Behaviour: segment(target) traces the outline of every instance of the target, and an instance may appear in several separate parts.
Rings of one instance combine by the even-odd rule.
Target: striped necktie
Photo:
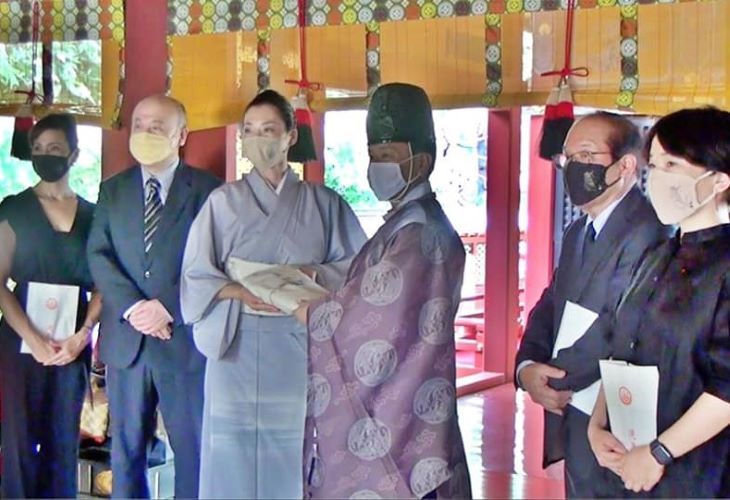
[[[161,185],[158,179],[151,177],[145,183],[146,198],[145,203],[144,228],[144,239],[145,253],[149,253],[152,245],[153,237],[158,227],[163,206],[160,193]]]

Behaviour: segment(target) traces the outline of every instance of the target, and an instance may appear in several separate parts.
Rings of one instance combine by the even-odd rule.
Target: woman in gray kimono
[[[335,193],[326,187],[300,181],[287,164],[287,152],[297,139],[293,109],[285,98],[272,90],[258,95],[246,108],[243,124],[243,152],[256,168],[242,180],[224,185],[212,193],[195,220],[188,239],[182,270],[181,304],[184,320],[193,325],[196,346],[208,359],[206,372],[200,484],[200,498],[302,498],[301,468],[307,387],[306,332],[291,315],[286,315],[231,279],[232,262],[293,265],[316,277],[318,283],[331,291],[340,288],[351,260],[367,239],[350,207]]]

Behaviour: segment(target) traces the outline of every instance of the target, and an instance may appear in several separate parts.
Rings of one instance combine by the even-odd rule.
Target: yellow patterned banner
[[[40,12],[39,34],[43,41],[115,40],[120,43],[124,38],[124,0],[9,0],[0,2],[0,43],[17,43],[30,42],[32,38],[33,22],[33,4],[38,3]]]

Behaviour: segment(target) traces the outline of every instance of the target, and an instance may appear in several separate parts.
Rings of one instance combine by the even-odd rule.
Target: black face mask
[[[570,161],[563,170],[564,176],[564,184],[572,203],[578,206],[582,206],[594,200],[619,181],[620,177],[610,184],[606,184],[606,173],[614,164],[607,167],[603,165]]]
[[[70,167],[68,157],[52,155],[32,155],[32,162],[34,170],[43,181],[51,183],[56,182],[62,178],[68,171]]]

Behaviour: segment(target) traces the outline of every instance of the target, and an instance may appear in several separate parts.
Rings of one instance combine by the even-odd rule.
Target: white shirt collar
[[[160,183],[160,196],[163,204],[165,203],[175,176],[177,168],[180,163],[180,159],[178,157],[168,166],[164,168],[161,172],[153,174],[145,167],[141,165],[143,188],[144,188],[148,179],[155,177]]]
[[[586,228],[591,224],[593,224],[593,228],[595,232],[595,236],[597,237],[605,226],[610,216],[617,206],[621,203],[631,190],[629,190],[622,196],[618,199],[613,202],[608,206],[593,220],[589,214],[587,217]]]

